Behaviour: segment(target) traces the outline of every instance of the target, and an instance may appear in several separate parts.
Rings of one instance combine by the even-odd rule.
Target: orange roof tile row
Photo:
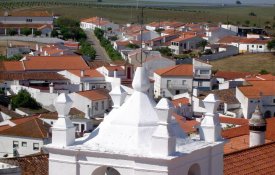
[[[161,69],[156,70],[155,73],[161,76],[193,76],[193,65],[189,64],[183,64],[179,65],[173,66],[167,68]]]
[[[231,80],[239,78],[246,78],[247,76],[251,76],[252,74],[253,73],[245,72],[239,72],[223,71],[217,71],[217,74],[216,72],[215,77],[220,78],[224,78],[226,80]]]
[[[194,133],[197,132],[197,128],[195,127],[200,123],[195,120],[187,120],[183,117],[175,113],[173,113],[173,115],[178,123],[179,123],[180,126],[183,130],[185,132],[188,134]]]
[[[251,85],[252,86],[236,87],[248,98],[260,98],[261,95],[266,96],[275,96],[275,81],[248,81]]]
[[[105,89],[97,89],[95,90],[82,91],[76,93],[78,94],[89,99],[93,101],[104,100],[104,99],[108,99],[110,98],[109,91]]]
[[[181,104],[184,105],[188,105],[189,103],[189,99],[185,97],[181,98],[180,98],[172,100],[172,104],[173,102],[174,106],[177,106]]]
[[[41,120],[37,118],[31,118],[31,119],[16,125],[10,128],[4,130],[0,132],[0,135],[10,136],[25,137],[36,138],[41,139],[48,138],[49,136],[49,130],[51,126],[49,124],[45,123]]]
[[[98,72],[99,71],[92,69],[94,70],[92,70],[88,69],[90,70],[84,70],[83,69],[84,73],[84,77],[97,78],[105,77],[103,75]],[[68,70],[69,72],[79,77],[81,77],[81,72],[82,70],[72,70]]]
[[[273,142],[260,146],[254,147],[247,149],[231,153],[224,156],[224,175],[270,175],[274,174],[275,170],[275,142]]]

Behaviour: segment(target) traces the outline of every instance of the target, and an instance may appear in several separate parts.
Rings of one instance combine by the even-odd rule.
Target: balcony
[[[211,75],[205,74],[207,75],[199,74],[195,74],[194,77],[196,79],[211,79]]]
[[[184,84],[170,83],[166,85],[168,86],[167,87],[168,89],[179,90],[188,90],[188,86],[186,84],[182,85]]]

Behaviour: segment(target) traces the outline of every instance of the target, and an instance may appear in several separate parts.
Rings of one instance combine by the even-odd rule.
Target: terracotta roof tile
[[[98,78],[105,77],[101,74],[96,70],[95,69],[91,70],[90,69],[88,70],[84,70],[84,77]],[[81,70],[68,70],[69,72],[79,77],[81,77]]]
[[[0,74],[0,80],[67,80],[66,78],[59,74],[54,72],[23,72],[19,73],[11,72],[7,72]]]
[[[0,61],[0,71],[24,71],[24,69],[23,65],[21,61]]]
[[[274,174],[275,170],[275,142],[273,142],[260,146],[254,147],[247,149],[224,155],[224,175],[265,175],[269,174],[270,175]]]
[[[1,159],[0,158],[0,162],[8,163],[9,164],[19,166],[21,170],[22,175],[48,175],[49,162],[48,157],[49,157],[48,154],[44,154],[38,153],[40,154],[31,155],[22,157],[18,157]]]
[[[220,118],[220,123],[232,124],[237,125],[248,125],[248,121],[249,123],[248,119],[240,118],[235,118],[229,117],[222,116],[218,117]]]
[[[251,76],[252,74],[253,73],[245,72],[236,72],[222,71],[218,71],[215,75],[215,77],[220,78],[224,78],[226,80],[231,80],[239,78],[246,78],[247,76]]]
[[[182,98],[180,98],[172,100],[172,104],[173,102],[174,106],[177,106],[181,104],[184,105],[188,105],[189,103],[189,99],[184,97]]]
[[[275,81],[248,81],[249,84],[251,84],[251,86],[237,87],[246,97],[251,98],[259,98],[260,96],[260,94],[264,96],[275,96]]]
[[[49,137],[48,134],[49,133],[50,125],[37,118],[34,118],[30,120],[12,127],[8,129],[4,130],[0,132],[0,135],[12,136],[27,137],[43,139]]]
[[[246,135],[250,134],[249,133],[249,126],[247,125],[243,125],[241,126],[232,128],[224,130],[222,130],[222,137],[228,139],[241,136]]]
[[[80,70],[89,69],[88,65],[86,63],[82,57],[78,56],[29,56],[28,55],[27,60],[23,61],[24,62],[25,70]]]
[[[236,97],[236,90],[234,89],[224,89],[222,90],[218,90],[206,91],[202,91],[200,94],[199,98],[202,99],[203,99],[208,95],[212,93],[217,95],[221,101],[222,100],[224,103],[233,104],[239,104],[239,102],[237,98]]]
[[[162,69],[159,69],[155,71],[155,73],[161,76],[193,76],[193,65],[185,64],[180,64],[182,65],[178,65]]]
[[[188,120],[181,116],[175,113],[173,113],[173,115],[178,123],[179,123],[180,127],[188,134],[195,133],[197,132],[196,124],[197,125],[200,123],[195,120]]]
[[[110,98],[109,91],[105,89],[97,89],[95,90],[82,91],[76,93],[91,100],[95,101],[99,100],[108,99]]]
[[[112,71],[124,71],[124,69],[120,66],[104,66],[107,70]]]

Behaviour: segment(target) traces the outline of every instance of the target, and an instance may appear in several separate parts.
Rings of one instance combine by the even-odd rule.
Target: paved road
[[[102,60],[105,61],[110,62],[111,60],[105,50],[100,44],[100,42],[96,37],[93,32],[89,31],[84,32],[86,33],[87,37],[87,41],[93,46],[96,51],[96,58],[94,59],[98,60]]]

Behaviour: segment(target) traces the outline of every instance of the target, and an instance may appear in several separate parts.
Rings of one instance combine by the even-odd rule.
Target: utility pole
[[[142,48],[143,44],[143,31],[144,17],[144,9],[142,6],[141,11],[142,9],[141,14],[141,19],[140,24],[141,32],[140,30],[141,36],[140,40],[141,38],[141,48],[140,46],[141,50],[141,58],[140,56],[141,62],[141,67],[143,63],[143,46]]]

